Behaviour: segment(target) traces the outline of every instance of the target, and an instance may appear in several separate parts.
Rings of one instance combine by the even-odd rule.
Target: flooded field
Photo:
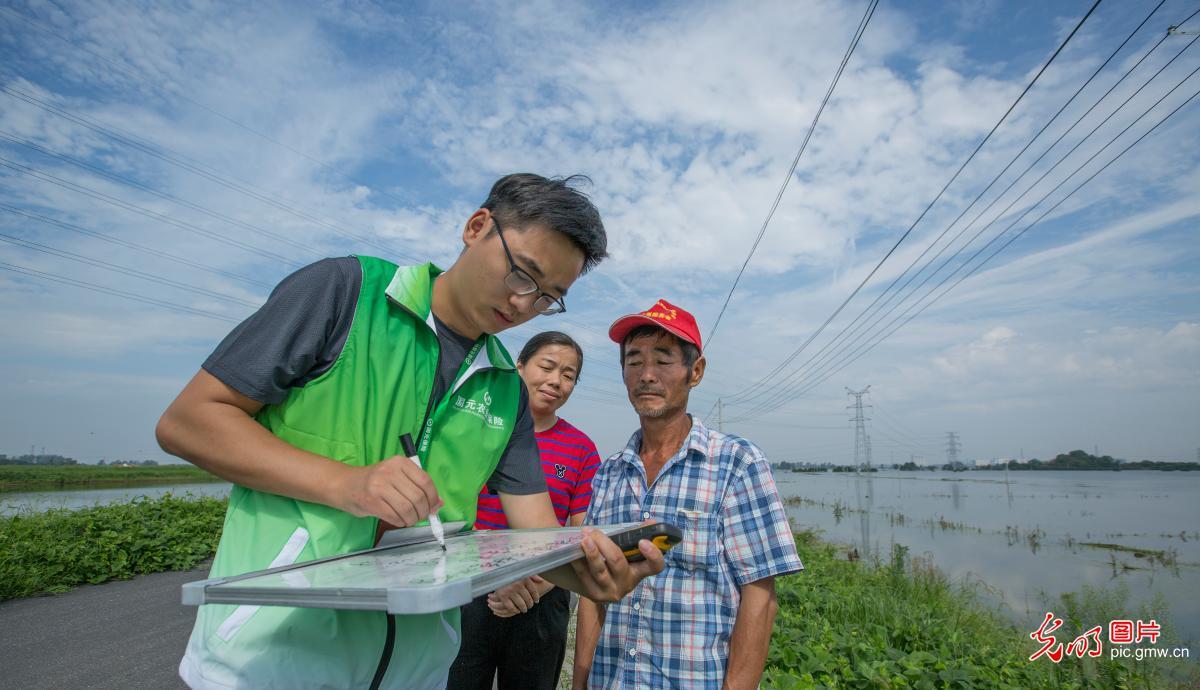
[[[217,482],[205,483],[190,482],[163,485],[115,487],[96,489],[80,489],[48,490],[25,492],[0,492],[0,517],[27,511],[41,511],[58,508],[73,509],[124,502],[128,502],[139,496],[159,497],[169,492],[179,497],[189,493],[197,496],[224,497],[228,495],[232,485],[227,482]]]
[[[796,473],[777,471],[776,480],[796,528],[817,528],[824,538],[851,546],[857,558],[888,557],[894,543],[908,548],[910,555],[925,556],[958,582],[982,582],[981,593],[1007,608],[1016,622],[1034,631],[1048,609],[1057,607],[1060,594],[1077,591],[1085,584],[1117,592],[1128,588],[1127,613],[1137,619],[1140,605],[1160,596],[1172,626],[1196,659],[1200,630],[1200,473],[1139,471],[1123,472],[1011,472],[967,472]],[[1090,625],[1106,625],[1109,621],[1088,621]]]

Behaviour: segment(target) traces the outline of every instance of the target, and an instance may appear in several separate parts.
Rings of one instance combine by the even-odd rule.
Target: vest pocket
[[[676,517],[677,522],[683,530],[683,540],[666,553],[673,563],[687,570],[706,570],[716,568],[718,564],[720,548],[719,539],[719,518],[715,515],[686,510],[678,510]]]
[[[267,568],[274,568],[294,564],[309,541],[309,532],[302,527],[297,527]],[[216,634],[227,643],[259,609],[259,605],[240,605],[233,612],[217,629]]]

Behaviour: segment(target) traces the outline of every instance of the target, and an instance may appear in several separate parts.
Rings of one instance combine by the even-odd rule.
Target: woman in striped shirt
[[[543,688],[551,690],[556,686],[565,652],[569,609],[569,593],[535,576],[478,599],[462,608],[462,642],[459,655],[450,669],[448,688],[491,690],[495,676],[499,688]],[[561,525],[581,525],[591,497],[591,481],[600,461],[592,440],[556,414],[568,400],[578,380],[582,366],[582,348],[569,336],[555,330],[534,335],[518,355],[517,368],[526,385],[540,458],[554,510]],[[498,497],[485,486],[479,497],[475,529],[504,529],[509,528]]]

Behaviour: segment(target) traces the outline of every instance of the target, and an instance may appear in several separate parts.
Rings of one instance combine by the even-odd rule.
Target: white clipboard
[[[395,614],[430,613],[458,607],[508,584],[582,558],[582,527],[454,532],[465,523],[447,523],[446,552],[434,540],[428,526],[394,530],[386,534],[379,547],[338,556],[229,577],[202,580],[182,585],[183,605],[221,604],[282,606],[385,611]],[[643,526],[639,522],[594,527],[611,537]]]

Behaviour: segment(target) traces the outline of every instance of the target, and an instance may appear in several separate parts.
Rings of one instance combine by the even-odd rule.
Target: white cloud
[[[267,204],[5,96],[0,98],[0,127],[297,242],[297,248],[52,161],[31,157],[31,166],[299,261],[356,251],[453,261],[461,223],[495,176],[519,168],[554,174],[589,173],[609,230],[612,258],[573,290],[568,324],[600,362],[616,359],[602,331],[615,314],[643,308],[660,294],[693,308],[707,334],[863,11],[842,3],[761,3],[752,11],[731,2],[617,11],[549,3],[389,12],[371,3],[332,3],[307,11],[285,6],[35,5],[39,20],[102,58],[90,56],[25,26],[7,29],[4,83],[71,111],[121,128],[284,206]],[[1180,262],[1195,255],[1197,161],[1178,142],[1194,138],[1197,118],[1187,112],[919,319],[807,396],[803,410],[845,407],[840,388],[874,381],[885,400],[923,401],[929,409],[1024,410],[1084,383],[1118,391],[1194,379],[1195,271]],[[726,314],[710,355],[714,367],[696,399],[707,409],[717,394],[741,389],[767,372],[820,325],[919,214],[1030,78],[1051,46],[1024,49],[1007,64],[972,61],[954,28],[972,31],[995,6],[957,10],[943,21],[884,6],[872,21]],[[65,286],[35,283],[2,273],[0,318],[25,327],[2,342],[23,352],[112,362],[132,353],[177,353],[168,368],[186,377],[228,326]],[[1112,37],[1084,31],[1017,111],[859,297],[795,363],[810,358],[915,257],[1005,163],[1095,65]],[[274,284],[289,267],[6,171],[2,201],[33,206],[91,229]],[[252,301],[264,299],[267,290],[0,213],[2,230]],[[246,309],[0,245],[0,260],[236,316]],[[614,443],[629,424],[614,367],[593,368],[596,405],[571,405]],[[765,440],[786,449],[785,433],[763,431]],[[557,323],[540,320],[508,341]],[[960,386],[976,397],[945,395],[946,386]],[[369,236],[371,246],[338,233]],[[28,154],[4,145],[6,158]]]

